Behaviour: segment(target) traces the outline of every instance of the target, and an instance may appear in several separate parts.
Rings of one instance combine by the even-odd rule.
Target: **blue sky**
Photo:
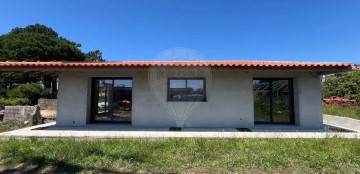
[[[23,27],[30,24],[39,23],[51,27],[62,36],[71,40],[82,44],[82,50],[86,52],[97,49],[101,50],[105,59],[112,61],[135,60],[153,60],[161,51],[175,47],[184,47],[191,48],[200,52],[209,60],[245,60],[304,61],[347,62],[360,63],[360,0],[295,0],[291,1],[287,0],[247,0],[227,1],[197,0],[192,1],[182,0],[146,0],[142,1],[134,0],[129,1],[115,0],[98,1],[90,0],[5,0],[0,2],[0,34],[5,34],[15,27]]]

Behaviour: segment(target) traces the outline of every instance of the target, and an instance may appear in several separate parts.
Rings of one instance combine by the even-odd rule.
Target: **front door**
[[[132,97],[132,78],[93,78],[92,97],[92,107],[91,122],[116,122],[131,123]]]

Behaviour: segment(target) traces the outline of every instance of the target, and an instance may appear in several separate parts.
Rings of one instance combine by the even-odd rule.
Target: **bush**
[[[357,102],[360,102],[360,71],[350,71],[352,72],[348,72],[336,74],[332,77],[327,78],[322,84],[322,87],[323,97],[328,97],[335,96],[344,97],[357,100]]]
[[[26,98],[9,98],[11,99],[0,98],[0,105],[2,106],[6,106],[21,105],[28,105],[30,104],[30,100]]]
[[[5,97],[6,95],[7,89],[3,87],[0,87],[0,97]]]
[[[50,90],[46,88],[42,88],[39,84],[34,83],[31,83],[27,84],[22,84],[15,88],[10,90],[7,92],[7,96],[10,98],[24,98],[29,100],[31,105],[35,105],[37,102],[39,98],[45,98],[50,97]]]

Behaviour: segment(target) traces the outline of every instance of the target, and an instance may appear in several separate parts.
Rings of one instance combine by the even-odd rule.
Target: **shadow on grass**
[[[101,167],[100,168],[96,167],[85,167],[78,165],[71,164],[65,161],[55,161],[51,159],[48,159],[44,157],[36,157],[26,162],[20,163],[19,162],[16,166],[10,167],[8,167],[2,170],[0,170],[0,173],[10,174],[11,173],[78,173],[82,172],[105,173],[127,174],[131,174],[136,172],[122,171],[118,171],[105,168]]]

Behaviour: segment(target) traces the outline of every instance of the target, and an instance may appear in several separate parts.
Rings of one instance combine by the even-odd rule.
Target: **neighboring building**
[[[360,64],[356,64],[354,65],[353,66],[353,70],[360,70]]]
[[[322,115],[321,84],[320,76],[345,71],[352,70],[352,64],[344,63],[269,62],[251,61],[208,61],[158,62],[151,62],[30,62],[0,62],[0,71],[16,71],[39,74],[59,76],[59,83],[57,107],[57,126],[82,126],[89,124],[104,122],[123,123],[144,127],[213,127],[250,128],[257,124],[284,124],[297,125],[304,128],[323,128]]]

